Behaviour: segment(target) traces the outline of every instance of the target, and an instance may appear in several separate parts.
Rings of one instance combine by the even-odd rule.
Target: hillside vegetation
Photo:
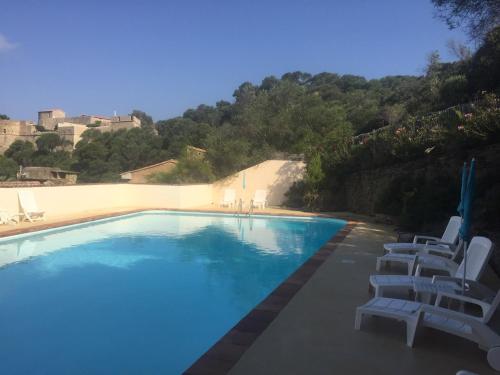
[[[351,154],[357,158],[356,164],[373,163],[373,157],[362,158],[359,145],[350,144],[351,136],[389,125],[397,127],[417,122],[419,117],[459,104],[483,100],[483,92],[496,93],[500,85],[500,29],[495,29],[472,57],[464,53],[461,60],[451,63],[441,63],[437,52],[430,55],[425,73],[421,76],[392,76],[370,80],[360,76],[323,73],[313,75],[302,72],[287,73],[280,78],[266,76],[258,86],[246,81],[234,91],[234,102],[219,101],[215,106],[202,105],[186,111],[182,116],[153,123],[150,117],[139,111],[133,112],[143,120],[143,128],[102,134],[90,128],[72,155],[61,150],[61,143],[51,135],[44,135],[37,142],[37,150],[29,143],[16,142],[5,154],[0,163],[12,166],[4,170],[14,169],[14,163],[25,165],[55,165],[80,171],[81,182],[117,180],[119,172],[136,168],[168,158],[178,158],[187,144],[208,149],[207,159],[215,176],[220,177],[272,156],[276,151],[306,155],[308,159],[321,159],[323,173],[328,174],[333,159],[347,160]],[[398,137],[399,151],[391,138],[386,140],[387,145],[381,145],[381,152],[404,158],[409,151]],[[462,121],[458,110],[456,121]],[[157,128],[158,136],[151,130]],[[486,102],[494,100],[489,96]],[[10,174],[3,172],[3,178]]]
[[[290,204],[317,209],[336,208],[330,194],[347,174],[422,158],[430,159],[451,153],[464,155],[465,150],[498,141],[500,125],[497,96],[500,92],[500,27],[491,31],[474,54],[455,46],[460,59],[451,63],[442,63],[436,51],[430,55],[424,74],[420,76],[392,76],[369,80],[361,76],[324,73],[313,75],[302,72],[291,72],[280,77],[268,76],[258,85],[246,81],[234,91],[234,102],[218,101],[215,106],[203,105],[187,110],[182,116],[155,122],[145,112],[133,111],[142,120],[143,128],[108,133],[88,129],[72,154],[64,150],[64,143],[51,133],[38,138],[36,148],[29,142],[15,142],[0,160],[0,179],[14,178],[18,165],[36,165],[53,166],[80,171],[80,182],[97,182],[118,181],[119,173],[170,158],[180,158],[179,170],[163,180],[171,183],[213,180],[274,156],[278,152],[282,154],[303,154],[308,162],[307,179],[290,193]],[[206,161],[184,162],[183,151],[187,144],[207,149]],[[381,130],[369,135],[357,136],[377,129]]]

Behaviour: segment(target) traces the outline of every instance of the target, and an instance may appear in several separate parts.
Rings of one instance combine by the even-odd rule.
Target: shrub
[[[156,183],[178,184],[205,183],[212,182],[215,178],[211,167],[209,163],[203,160],[195,160],[184,158],[179,161],[174,169],[169,172],[161,172],[153,174],[148,177],[149,182]]]
[[[17,170],[18,172],[18,167],[17,163],[13,160],[4,156],[0,155],[0,180],[2,181],[14,179],[16,178]]]

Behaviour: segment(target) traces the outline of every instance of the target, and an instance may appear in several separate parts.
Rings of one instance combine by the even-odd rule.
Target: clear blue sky
[[[449,31],[444,23],[433,17],[434,11],[430,0],[343,1],[327,0],[294,1],[252,0],[207,0],[143,1],[4,0],[0,6],[0,112],[17,119],[35,119],[38,109],[60,107],[72,116],[87,113],[109,115],[115,110],[119,113],[128,113],[133,109],[142,109],[158,120],[180,115],[186,109],[202,103],[213,105],[218,99],[231,100],[233,91],[244,81],[259,83],[266,76],[299,70],[314,73],[325,71],[361,75],[371,78],[399,74],[422,74],[428,52],[439,50],[444,61],[451,59],[445,43],[451,39],[466,42],[466,37],[459,31]]]

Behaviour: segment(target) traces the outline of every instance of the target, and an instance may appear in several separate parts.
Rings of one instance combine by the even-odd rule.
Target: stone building
[[[100,121],[100,126],[96,127],[96,129],[102,132],[110,131],[114,131],[122,129],[130,129],[142,126],[141,125],[141,121],[137,117],[129,115],[122,115],[120,116],[114,116],[104,122]]]
[[[26,140],[34,142],[36,135],[37,131],[34,123],[30,121],[6,120],[0,120],[0,154],[3,154],[8,148],[11,144],[17,140]]]
[[[54,184],[58,185],[69,184],[75,184],[77,180],[78,172],[63,170],[59,168],[51,167],[23,167],[17,175],[18,180],[25,181],[38,181],[43,184]]]
[[[149,183],[148,178],[153,174],[161,172],[164,173],[172,171],[175,167],[178,161],[174,159],[170,159],[159,163],[143,167],[135,170],[129,171],[124,172],[120,174],[122,180],[126,182],[133,183]]]
[[[30,121],[8,120],[0,120],[0,154],[2,154],[8,149],[11,144],[17,140],[29,141],[35,144],[36,138],[47,132],[57,133],[60,137],[69,142],[74,146],[80,141],[82,133],[88,129],[92,128],[102,132],[116,131],[122,129],[131,129],[141,126],[141,121],[136,116],[124,115],[109,117],[94,115],[83,115],[72,117],[68,117],[62,109],[51,109],[38,112],[38,125]]]
[[[206,150],[189,145],[186,148],[186,155],[188,159],[195,160],[205,160]]]
[[[82,133],[89,129],[86,125],[79,124],[66,122],[62,122],[57,124],[57,128],[56,133],[64,140],[72,144],[74,147],[80,141]]]
[[[64,119],[66,116],[64,111],[60,109],[51,109],[49,110],[43,110],[38,112],[38,125],[42,127],[47,130],[54,130],[55,126],[60,119]]]

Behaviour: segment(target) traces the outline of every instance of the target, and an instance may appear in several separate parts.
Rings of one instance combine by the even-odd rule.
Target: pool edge
[[[347,224],[334,235],[291,275],[286,279],[215,343],[183,372],[184,375],[202,375],[227,374],[256,340],[268,327],[291,300],[310,279],[318,269],[333,253],[337,247],[349,234],[358,223],[357,221],[347,220]]]
[[[136,209],[111,212],[103,214],[93,215],[80,217],[73,219],[62,219],[62,220],[49,223],[42,221],[38,221],[27,227],[17,228],[0,232],[0,238],[13,236],[62,227],[73,225],[86,223],[99,220],[118,217],[138,213],[152,211],[162,211],[183,212],[190,213],[225,214],[227,215],[234,214],[234,212],[228,212],[212,210],[194,209],[152,208],[140,208]],[[319,213],[282,213],[254,212],[252,216],[266,216],[306,218],[316,217],[321,218],[328,218],[342,220],[348,222],[350,220],[340,219],[331,215]]]

